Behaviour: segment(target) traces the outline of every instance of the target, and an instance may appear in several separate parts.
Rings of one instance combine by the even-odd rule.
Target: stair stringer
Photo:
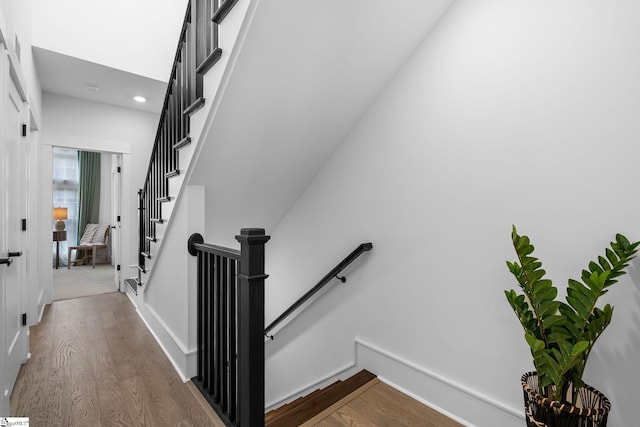
[[[190,133],[191,143],[178,150],[179,174],[169,178],[169,201],[162,203],[162,223],[155,224],[157,240],[151,242],[150,257],[145,260],[145,272],[140,273],[141,285],[137,294],[128,291],[128,295],[136,307],[139,314],[184,382],[196,374],[196,311],[194,291],[195,287],[196,262],[194,257],[190,257],[186,249],[187,232],[198,220],[191,220],[190,225],[180,224],[182,215],[173,215],[187,205],[189,210],[198,210],[196,217],[202,218],[202,223],[196,231],[202,233],[204,229],[204,189],[188,185],[190,172],[198,157],[202,145],[206,143],[206,130],[215,114],[235,63],[235,59],[251,22],[251,18],[260,0],[238,0],[219,27],[219,46],[222,50],[221,58],[203,77],[205,105],[190,116]],[[175,253],[165,247],[164,241],[174,240],[183,242],[178,246],[181,253],[179,263],[171,259]],[[166,295],[170,286],[171,293],[186,296],[177,301]],[[176,270],[181,278],[169,284],[166,278],[175,276]],[[188,267],[176,269],[178,265]]]

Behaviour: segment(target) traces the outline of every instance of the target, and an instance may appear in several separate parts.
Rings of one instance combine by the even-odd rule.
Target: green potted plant
[[[591,261],[581,275],[581,280],[569,279],[565,302],[557,300],[558,290],[546,276],[541,262],[533,256],[534,247],[527,236],[520,236],[513,225],[512,240],[518,260],[513,262],[507,261],[507,266],[518,282],[521,292],[513,290],[505,291],[507,299],[525,331],[525,338],[530,348],[536,372],[529,372],[522,377],[527,425],[555,427],[564,426],[606,426],[610,403],[604,395],[583,382],[583,375],[587,361],[594,344],[611,321],[613,308],[609,303],[599,309],[595,304],[625,272],[625,268],[635,256],[639,242],[631,243],[622,234],[617,234],[614,241],[596,261]]]

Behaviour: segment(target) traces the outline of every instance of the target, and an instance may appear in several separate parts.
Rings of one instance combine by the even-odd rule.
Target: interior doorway
[[[53,147],[53,208],[66,208],[65,232],[56,234],[56,220],[53,224],[54,234],[52,252],[53,286],[53,300],[63,300],[120,291],[119,265],[121,246],[120,230],[121,188],[120,174],[123,154],[99,151],[91,152],[70,148]]]

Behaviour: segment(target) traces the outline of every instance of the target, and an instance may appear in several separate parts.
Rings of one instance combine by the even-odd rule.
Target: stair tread
[[[188,136],[187,136],[173,145],[173,149],[178,150],[190,144],[191,142],[191,138]]]
[[[301,396],[296,399],[284,405],[279,408],[274,409],[265,414],[265,419],[266,421],[268,417],[274,416],[272,415],[277,414],[280,409],[284,407],[292,407],[292,405],[296,405],[300,403],[305,397],[306,396]],[[319,391],[319,388],[318,390],[315,391]]]
[[[298,397],[297,399],[271,411],[265,415],[265,425],[266,425],[279,419],[284,416],[286,416],[288,412],[305,403],[306,400],[313,398],[323,391],[321,389],[317,389],[307,395]]]
[[[171,178],[180,175],[180,170],[176,168],[169,171],[165,174],[165,178]]]
[[[287,405],[270,412],[269,420],[265,419],[265,427],[274,427],[297,426],[306,421],[333,404],[337,402],[375,378],[377,377],[368,371],[363,370],[353,376],[343,381],[338,381],[323,389],[312,393],[305,397],[300,401],[296,400],[297,404],[289,407]]]

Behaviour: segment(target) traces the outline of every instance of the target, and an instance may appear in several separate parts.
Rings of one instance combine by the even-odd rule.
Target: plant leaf
[[[530,348],[534,363],[539,376],[539,387],[554,385],[561,400],[566,399],[570,384],[580,387],[584,385],[582,378],[587,359],[595,342],[611,322],[613,308],[608,303],[601,309],[595,305],[600,297],[607,293],[609,287],[618,282],[617,278],[625,274],[625,269],[636,255],[640,242],[631,243],[624,235],[617,234],[615,240],[596,261],[590,261],[587,268],[581,271],[580,281],[572,279],[568,280],[565,302],[557,301],[558,291],[551,281],[545,278],[547,272],[542,268],[542,264],[533,254],[535,249],[528,237],[519,235],[514,225],[512,231],[512,243],[517,255],[517,261],[507,262],[507,267],[520,286],[521,294],[513,290],[505,291],[506,298],[525,330],[525,338]]]

